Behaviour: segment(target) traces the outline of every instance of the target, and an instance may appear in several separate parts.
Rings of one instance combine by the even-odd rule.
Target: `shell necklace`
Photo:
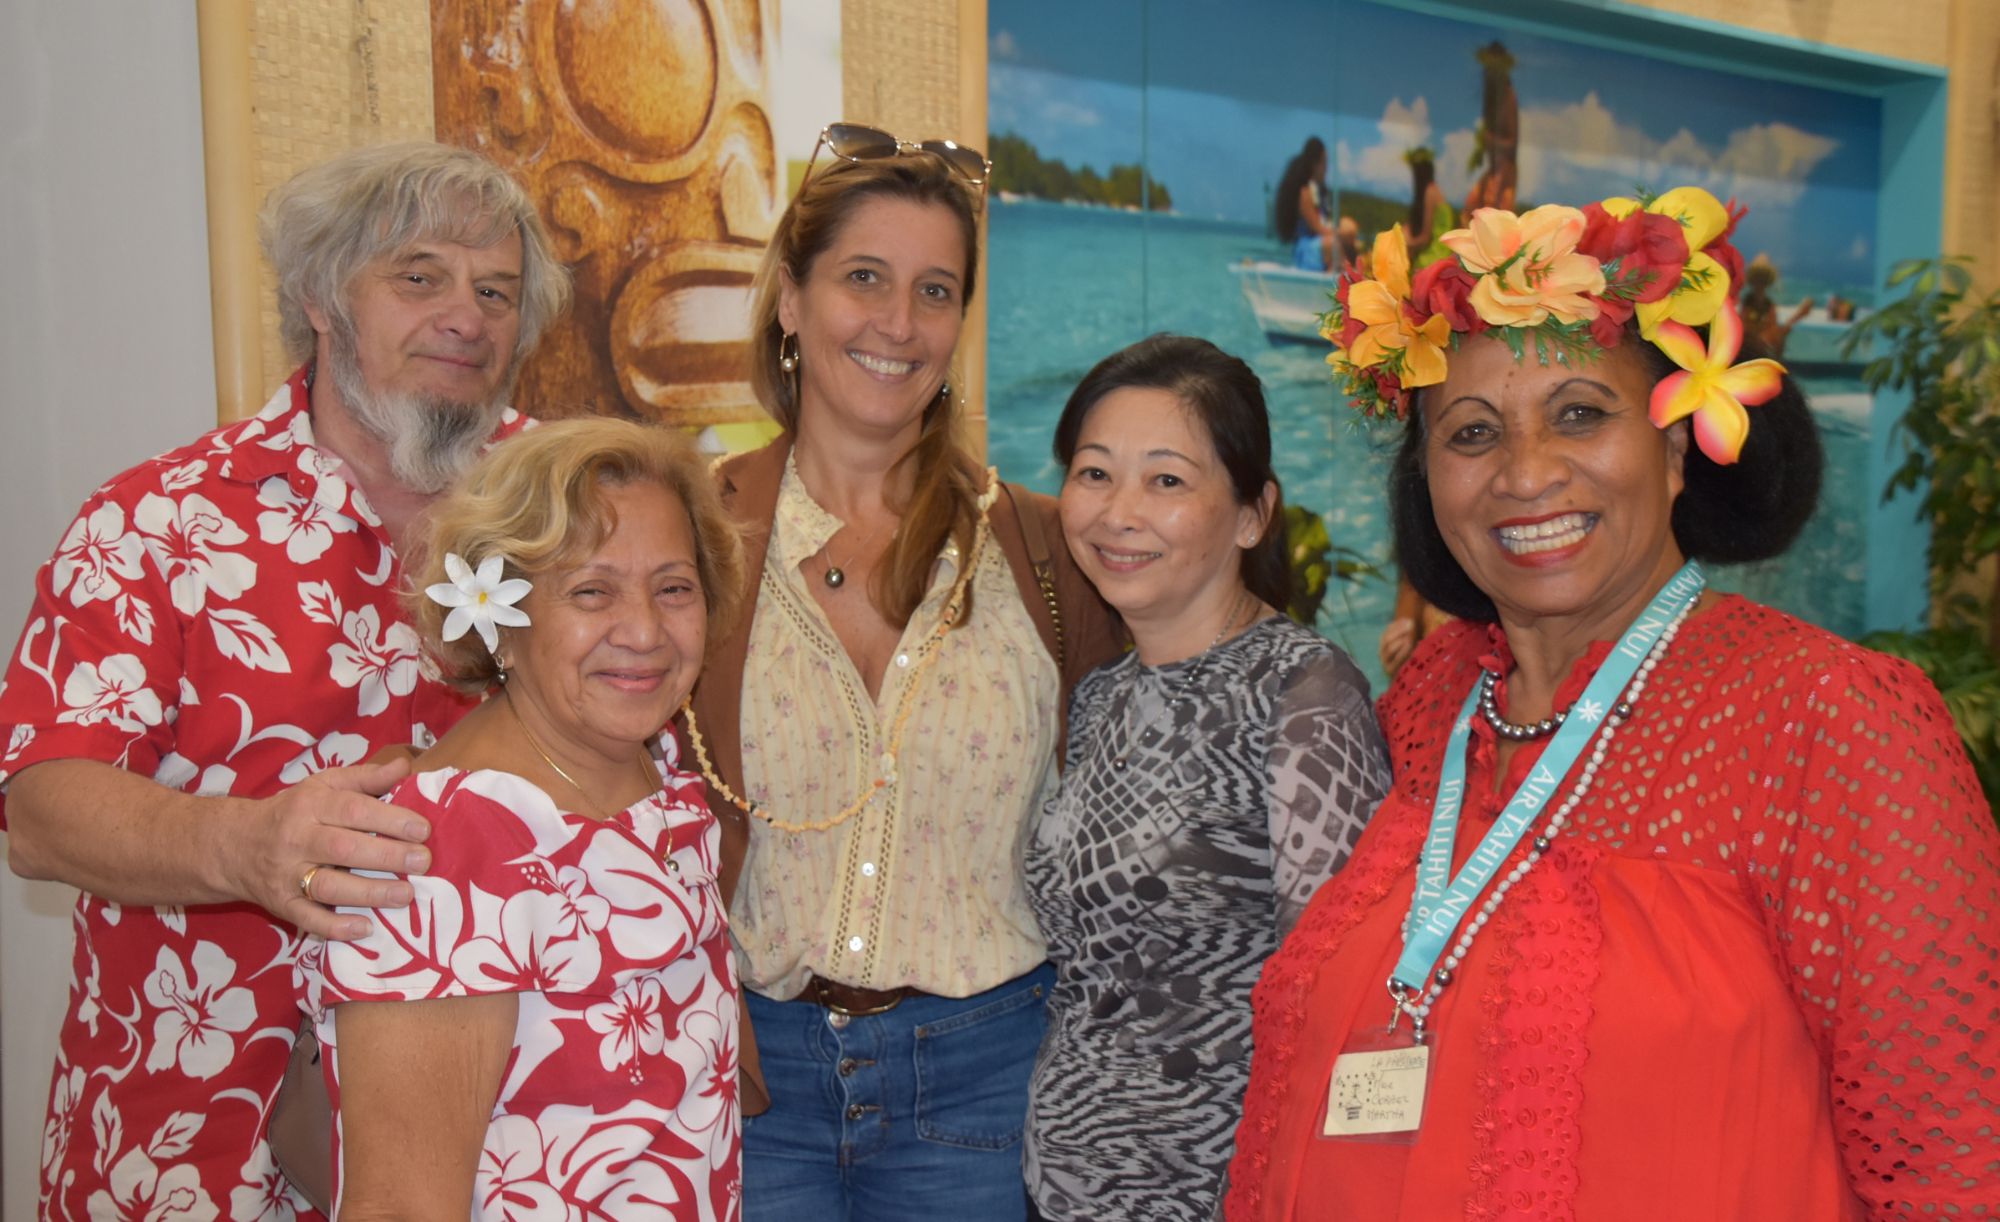
[[[987,486],[977,500],[978,517],[974,526],[971,548],[939,618],[919,646],[910,675],[898,694],[888,745],[878,758],[879,773],[852,801],[830,817],[821,820],[785,821],[772,814],[764,803],[740,795],[721,778],[712,764],[691,703],[683,705],[684,723],[702,775],[717,795],[782,832],[795,833],[829,830],[851,819],[875,800],[879,792],[897,782],[900,753],[909,720],[916,706],[915,693],[941,653],[945,638],[963,614],[988,534],[988,513],[1001,488],[996,469],[987,468]]]

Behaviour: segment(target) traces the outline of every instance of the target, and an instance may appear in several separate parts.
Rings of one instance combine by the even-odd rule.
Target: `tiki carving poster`
[[[433,0],[431,7],[437,138],[486,152],[526,184],[549,226],[556,251],[575,273],[576,303],[524,368],[515,401],[537,415],[623,414],[695,428],[758,417],[746,378],[751,281],[784,199],[788,160],[805,155],[780,119],[785,108],[831,111],[838,103],[838,5],[771,0]],[[818,62],[805,80],[832,80],[817,105],[786,80],[786,48]],[[799,37],[782,40],[780,26],[798,14]]]

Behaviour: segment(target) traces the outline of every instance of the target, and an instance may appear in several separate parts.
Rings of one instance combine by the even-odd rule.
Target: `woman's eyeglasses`
[[[941,139],[907,142],[877,128],[852,123],[833,123],[822,129],[801,183],[809,180],[820,149],[824,147],[835,157],[856,163],[920,152],[935,155],[970,185],[980,188],[983,196],[992,165],[979,150]]]

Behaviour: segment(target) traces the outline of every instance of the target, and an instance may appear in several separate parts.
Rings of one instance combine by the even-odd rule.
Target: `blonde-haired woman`
[[[947,141],[912,147],[874,130],[840,123],[822,135],[832,157],[816,161],[777,228],[757,288],[752,377],[784,433],[774,444],[721,466],[723,500],[747,532],[753,611],[718,645],[685,725],[725,822],[725,861],[743,844],[730,910],[756,1042],[745,1042],[745,1109],[755,1112],[768,1084],[770,1109],[745,1124],[745,1195],[747,1217],[1022,1218],[1020,1138],[1051,972],[1021,874],[1028,820],[1052,786],[1068,685],[1116,650],[1113,621],[1063,549],[1052,501],[1000,484],[970,458],[956,433],[962,407],[948,375],[975,279],[984,160]]]
[[[432,821],[432,870],[408,879],[417,896],[410,908],[374,911],[374,931],[355,943],[311,942],[298,963],[335,1105],[336,1208],[343,1219],[393,1217],[733,1219],[740,1206],[735,1082],[738,1005],[718,870],[718,834],[698,777],[679,768],[674,743],[655,736],[696,680],[711,623],[726,624],[740,589],[740,548],[702,463],[680,436],[628,422],[581,419],[546,425],[500,445],[433,511],[413,618],[443,675],[468,691],[497,691],[419,758],[416,772],[388,797]]]

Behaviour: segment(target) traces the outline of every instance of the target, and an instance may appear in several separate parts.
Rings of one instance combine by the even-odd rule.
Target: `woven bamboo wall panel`
[[[842,10],[843,118],[915,137],[943,136],[985,148],[986,132],[961,130],[960,117],[959,8],[952,0],[846,0]],[[967,32],[983,42],[985,29]]]
[[[1874,0],[1626,0],[1633,7],[1657,10],[1897,59],[1941,66],[1949,62],[1951,9],[1967,0],[1904,0],[1887,4]],[[1992,0],[1969,0],[1975,4],[1988,4]]]
[[[621,414],[695,426],[760,416],[746,380],[750,282],[777,215],[779,174],[770,121],[770,69],[776,38],[768,0],[434,0],[431,26],[438,138],[485,152],[527,185],[551,231],[558,256],[573,267],[577,292],[572,314],[549,333],[523,370],[515,401],[539,415]]]
[[[429,0],[256,0],[252,6],[251,73],[257,199],[302,169],[346,149],[394,140],[432,138],[433,130]],[[279,385],[296,364],[279,339],[273,276],[265,267],[262,278],[262,370],[267,388]]]
[[[987,148],[987,9],[985,0],[843,0],[841,15],[843,94],[840,118],[875,125],[910,139],[945,137],[982,149]],[[986,335],[986,266],[982,255],[982,273],[961,334],[952,381],[964,392],[966,440],[983,450],[985,431]],[[982,217],[979,240],[984,248],[986,228]]]
[[[2000,286],[2000,201],[1994,197],[2000,190],[2000,93],[1995,84],[2000,77],[2000,6],[1989,0],[1954,0],[1951,25],[1947,127],[1944,241],[1946,251],[1973,255],[1980,282],[1989,290]]]

